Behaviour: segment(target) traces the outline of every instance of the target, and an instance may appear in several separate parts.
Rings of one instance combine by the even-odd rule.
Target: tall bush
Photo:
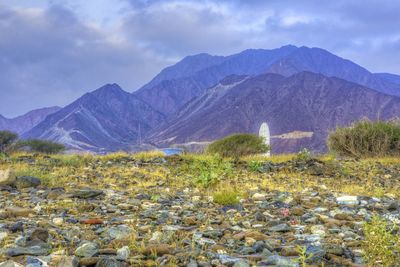
[[[6,151],[15,143],[18,138],[18,135],[15,133],[8,131],[0,131],[0,153],[8,152]]]
[[[391,121],[387,122],[383,121],[375,121],[363,120],[353,124],[349,127],[338,128],[328,136],[328,146],[330,150],[343,156],[362,157],[394,156],[400,155],[400,124],[395,121]]]
[[[28,140],[20,141],[19,144],[20,147],[28,147],[31,151],[36,152],[48,154],[56,154],[64,151],[65,150],[65,146],[61,144],[45,140],[32,139]]]
[[[270,147],[264,143],[264,139],[263,138],[253,134],[234,134],[221,139],[216,141],[212,143],[207,147],[206,152],[210,154],[217,154],[223,157],[230,157],[237,158],[243,156],[255,154],[265,153],[269,151]]]

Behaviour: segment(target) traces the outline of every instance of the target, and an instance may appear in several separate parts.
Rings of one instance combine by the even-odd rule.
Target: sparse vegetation
[[[349,127],[339,128],[328,136],[328,145],[330,150],[342,156],[361,157],[363,158],[372,157],[397,156],[400,155],[400,126],[399,122],[392,121],[388,122],[382,121],[375,121],[363,120],[353,124]]]
[[[390,226],[386,221],[381,218],[374,216],[370,222],[364,224],[363,229],[365,237],[363,244],[364,254],[365,258],[369,264],[369,266],[386,266],[384,267],[396,266],[400,261],[400,237],[398,231],[399,230],[397,226]]]
[[[270,149],[264,142],[263,138],[256,135],[250,134],[234,134],[221,139],[216,141],[212,143],[207,147],[206,152],[209,154],[217,154],[223,157],[237,158],[248,155],[264,153],[268,152]]]
[[[20,141],[18,145],[20,147],[28,147],[30,151],[35,152],[49,154],[56,154],[61,152],[65,150],[65,146],[61,144],[50,141],[45,140],[31,139],[32,140],[28,140]]]

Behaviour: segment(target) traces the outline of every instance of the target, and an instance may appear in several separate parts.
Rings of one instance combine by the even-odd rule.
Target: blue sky
[[[341,56],[350,59],[374,72],[385,72],[400,73],[400,19],[398,13],[400,9],[400,1],[379,0],[337,0],[333,1],[311,0],[296,1],[274,0],[152,0],[0,0],[0,114],[10,117],[21,114],[31,109],[55,105],[66,105],[86,92],[96,89],[106,83],[119,83],[126,91],[134,91],[148,81],[162,69],[187,55],[205,52],[212,54],[227,55],[249,48],[274,48],[289,44],[321,47]]]

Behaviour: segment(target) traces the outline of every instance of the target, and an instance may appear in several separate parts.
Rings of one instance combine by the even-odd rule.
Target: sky
[[[320,47],[340,56],[351,60],[373,72],[387,72],[400,74],[400,0],[299,0],[295,1],[275,0],[80,0],[0,0],[0,114],[9,117],[20,115],[30,110],[43,107],[68,104],[85,93],[96,89],[107,83],[117,83],[126,91],[135,91],[151,79],[165,67],[175,63],[185,56],[204,52],[216,55],[228,55],[250,48],[262,48],[269,49],[291,44],[299,46]]]

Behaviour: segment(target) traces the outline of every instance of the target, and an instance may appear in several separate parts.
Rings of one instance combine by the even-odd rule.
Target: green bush
[[[5,152],[15,143],[18,138],[18,135],[15,133],[8,131],[0,131],[0,152],[4,153]]]
[[[305,148],[304,148],[298,152],[295,158],[298,161],[306,162],[312,159],[313,158],[312,153],[312,152]]]
[[[48,154],[56,154],[64,151],[65,150],[65,146],[61,144],[45,140],[42,140],[32,139],[30,140],[20,141],[19,143],[19,147],[28,147],[31,151],[36,152]]]
[[[230,157],[237,158],[248,155],[264,153],[268,152],[270,149],[270,147],[264,143],[264,139],[256,135],[250,134],[234,134],[221,139],[216,141],[212,143],[207,147],[206,152],[210,154],[217,154],[223,157]]]
[[[353,124],[349,127],[337,128],[335,132],[331,133],[328,138],[328,146],[331,151],[343,156],[362,157],[392,156],[396,156],[400,155],[400,123],[392,121],[391,122],[362,120]]]

